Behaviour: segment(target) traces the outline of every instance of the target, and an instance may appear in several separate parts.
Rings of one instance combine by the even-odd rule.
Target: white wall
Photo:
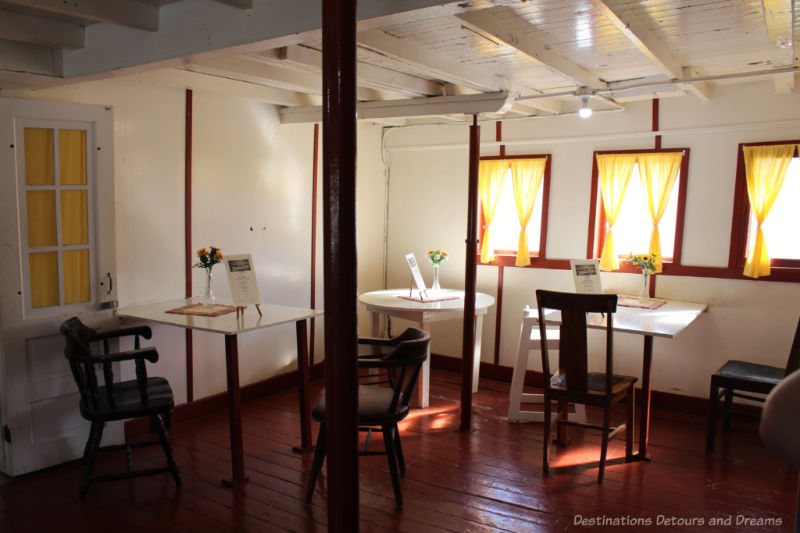
[[[661,100],[660,124],[663,147],[687,147],[691,149],[683,260],[684,265],[719,266],[727,265],[738,142],[800,139],[800,97],[799,93],[776,95],[771,83],[716,87],[712,100],[707,102],[688,97]],[[800,310],[800,283],[658,276],[657,296],[707,302],[711,309],[676,339],[654,341],[654,389],[700,397],[708,396],[709,375],[728,359],[736,358],[784,366]],[[465,254],[468,126],[461,125],[394,128],[385,135],[390,174],[388,286],[405,286],[408,278],[402,255],[413,251],[420,258],[428,248],[446,248],[452,255],[441,271],[443,287],[463,287]],[[502,131],[508,154],[552,153],[548,258],[560,259],[585,257],[593,150],[653,148],[650,101],[630,104],[625,112],[596,113],[589,121],[572,116],[503,121]],[[573,290],[569,271],[506,267],[499,364],[513,367],[522,306],[534,304],[534,289]],[[618,334],[616,368],[621,373],[640,375],[642,338]],[[434,324],[432,351],[460,358],[461,351],[461,323],[454,321]],[[605,273],[602,278],[604,288],[634,292],[639,278],[631,274]],[[493,308],[484,322],[482,360],[492,363],[496,312]],[[478,266],[478,290],[497,296],[497,267]],[[495,122],[487,122],[480,131],[483,144],[495,141]],[[497,147],[484,145],[481,155],[497,155]],[[593,353],[592,364],[600,369],[600,353]],[[431,280],[430,265],[421,261],[424,274]],[[540,362],[531,356],[529,368],[540,369]]]
[[[233,83],[226,94],[193,88],[193,136],[192,249],[215,244],[225,253],[253,253],[263,302],[308,307],[310,300],[313,125],[280,125],[275,107],[252,99],[236,97],[237,85]],[[5,92],[10,97],[112,105],[114,114],[118,290],[120,306],[184,297],[184,89],[143,83],[140,78],[122,78],[31,92]],[[359,227],[359,247],[380,251],[383,232],[384,176],[379,150],[381,129],[364,123],[358,127],[358,202],[360,214],[380,222]],[[292,324],[244,334],[239,337],[240,380],[243,386],[296,368],[295,330]],[[224,343],[222,335],[194,333],[194,398],[199,398],[225,391]],[[152,373],[169,378],[179,404],[186,400],[184,331],[154,324],[153,344],[157,346],[161,357]],[[359,256],[359,277],[370,291],[382,283],[382,253]],[[323,308],[322,221],[319,216],[317,267],[317,308]],[[223,268],[215,267],[214,292],[220,299],[230,295]],[[316,320],[316,361],[323,359],[323,319]],[[193,293],[202,294],[204,273],[196,269],[193,273]],[[322,168],[320,159],[319,210],[322,203]]]

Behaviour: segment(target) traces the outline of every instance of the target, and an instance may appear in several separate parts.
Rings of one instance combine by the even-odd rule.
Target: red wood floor
[[[413,413],[401,428],[408,472],[401,482],[406,507],[396,511],[385,456],[360,458],[361,531],[439,532],[444,531],[793,531],[797,473],[764,450],[752,425],[737,426],[730,434],[719,433],[716,454],[704,452],[705,414],[655,410],[651,428],[651,462],[623,464],[624,435],[612,440],[604,483],[596,484],[599,434],[572,429],[570,446],[552,451],[550,475],[541,475],[542,426],[536,423],[513,424],[506,422],[508,383],[484,380],[474,399],[473,432],[458,433],[459,375],[441,370],[432,372],[432,407]],[[246,403],[243,408],[245,462],[250,482],[236,491],[220,486],[220,479],[230,473],[226,411],[174,424],[171,433],[184,484],[177,489],[167,474],[91,486],[86,501],[78,501],[77,491],[81,468],[77,461],[14,479],[0,480],[0,532],[182,531],[218,533],[229,531],[325,531],[327,518],[324,469],[311,507],[301,501],[312,454],[298,455],[291,448],[300,441],[295,388]],[[159,449],[139,450],[138,464],[156,464],[162,460]],[[107,454],[99,459],[98,470],[120,466],[124,458]]]

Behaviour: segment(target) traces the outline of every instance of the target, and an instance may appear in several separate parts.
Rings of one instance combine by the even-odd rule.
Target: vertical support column
[[[470,127],[469,148],[468,203],[465,280],[465,297],[463,322],[461,404],[460,431],[469,431],[471,427],[471,413],[473,369],[475,340],[476,265],[477,243],[477,230],[476,225],[478,194],[480,128],[477,124],[477,115],[473,115],[473,123]]]
[[[355,162],[356,158],[356,87],[355,83],[356,21],[356,0],[322,0],[323,82],[323,106],[324,288],[325,332],[327,432],[328,530],[333,531],[357,531],[359,527],[358,426],[357,367],[357,291]]]
[[[640,405],[639,447],[638,460],[648,460],[647,453],[647,443],[649,435],[649,425],[650,411],[652,368],[653,338],[651,335],[645,335],[643,343],[643,359],[642,382]]]
[[[187,88],[185,96],[185,219],[185,294],[186,298],[192,297],[192,265],[194,258],[192,247],[192,151],[193,141],[192,137],[193,115],[193,91]],[[187,402],[193,402],[193,333],[191,328],[185,328],[185,335],[186,388],[187,392]]]
[[[311,250],[310,295],[310,309],[316,309],[316,257],[317,199],[318,177],[319,128],[319,124],[315,122],[314,127],[312,184],[311,229]],[[315,326],[316,318],[312,317],[310,320],[310,335],[309,342],[310,365],[313,366],[314,362],[315,330]]]

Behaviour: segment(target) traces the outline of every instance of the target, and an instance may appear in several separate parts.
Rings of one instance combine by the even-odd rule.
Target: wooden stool
[[[510,391],[510,401],[508,415],[509,421],[516,422],[532,421],[539,422],[544,420],[543,411],[536,411],[522,410],[521,403],[543,403],[543,394],[522,392],[524,384],[529,352],[532,350],[541,351],[541,340],[537,310],[527,306],[523,309],[516,363],[513,373]],[[559,328],[548,328],[548,350],[559,350]],[[569,414],[569,420],[586,421],[585,405],[576,405],[576,411]]]

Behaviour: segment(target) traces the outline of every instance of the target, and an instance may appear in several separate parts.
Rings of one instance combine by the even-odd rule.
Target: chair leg
[[[545,474],[549,472],[548,457],[550,436],[551,420],[551,413],[549,397],[545,392],[543,407],[544,425],[543,459],[542,468]]]
[[[311,471],[309,475],[308,483],[306,488],[305,503],[310,504],[312,499],[318,475],[322,467],[326,452],[326,426],[324,422],[321,422],[314,454]]]
[[[390,425],[386,425],[382,427],[384,441],[392,482],[397,507],[401,508],[403,504],[401,491],[399,483],[396,460],[397,454],[394,443],[394,436],[392,431],[393,427]]]
[[[399,470],[402,475],[405,475],[406,471],[404,457],[400,438],[399,429],[395,423],[393,428],[394,436],[394,442],[397,460]]]
[[[715,444],[715,436],[717,421],[719,394],[719,388],[712,378],[712,382],[710,387],[709,400],[709,411],[707,427],[706,452],[713,452]]]
[[[160,440],[162,448],[165,454],[169,469],[174,481],[177,486],[181,486],[181,480],[180,473],[174,459],[171,443],[163,421],[160,415],[153,415],[152,420]]]
[[[634,413],[634,407],[635,401],[634,392],[635,388],[631,385],[628,395],[626,409],[626,461],[629,461],[633,459],[633,442],[635,418]]]
[[[604,476],[604,472],[607,452],[609,439],[609,432],[611,408],[610,402],[607,402],[604,407],[603,424],[602,435],[601,452],[598,477],[598,483],[602,483]]]
[[[568,419],[568,404],[565,402],[557,402],[557,413],[556,417],[557,421],[556,432],[556,441],[558,448],[564,448],[567,444],[567,431],[566,426],[560,422]]]
[[[90,435],[85,450],[85,458],[82,476],[79,489],[79,499],[84,500],[88,491],[88,487],[91,481],[91,474],[96,457],[99,449],[104,427],[104,422],[92,422],[92,426],[90,430]]]
[[[731,428],[731,412],[733,400],[733,390],[729,388],[726,388],[725,391],[724,407],[723,418],[723,429],[725,432],[729,432]]]

